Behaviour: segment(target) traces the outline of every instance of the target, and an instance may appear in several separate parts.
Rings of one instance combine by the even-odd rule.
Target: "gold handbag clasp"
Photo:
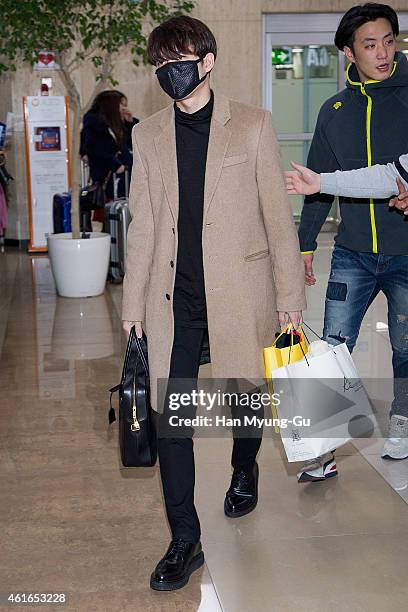
[[[136,390],[135,385],[136,373],[133,380],[133,399],[132,414],[133,422],[132,422],[130,427],[132,432],[141,430],[140,429],[140,425],[137,418],[136,396]]]

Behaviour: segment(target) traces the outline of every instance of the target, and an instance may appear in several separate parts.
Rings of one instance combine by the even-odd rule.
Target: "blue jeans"
[[[355,345],[364,315],[376,296],[381,290],[385,294],[388,304],[388,325],[393,354],[392,362],[394,375],[394,400],[392,404],[391,414],[396,414],[408,417],[408,256],[390,256],[381,254],[361,253],[336,245],[333,252],[330,275],[326,295],[323,338],[331,344],[337,344],[345,340],[351,353]]]

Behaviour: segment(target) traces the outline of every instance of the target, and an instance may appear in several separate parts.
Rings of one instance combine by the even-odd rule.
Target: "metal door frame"
[[[273,45],[303,45],[316,44],[333,45],[335,33],[343,13],[270,13],[262,15],[262,99],[264,108],[272,111],[272,66],[270,59]],[[408,12],[398,12],[400,32],[408,32]],[[344,82],[341,69],[339,72],[339,90],[344,88]],[[339,69],[344,65],[344,54],[339,51]]]

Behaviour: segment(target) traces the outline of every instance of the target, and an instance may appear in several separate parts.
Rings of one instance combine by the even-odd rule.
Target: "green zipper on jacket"
[[[364,83],[353,81],[350,79],[349,72],[352,65],[351,63],[347,68],[346,73],[347,79],[349,83],[360,87],[361,92],[367,99],[366,124],[367,157],[369,168],[372,164],[371,133],[372,98],[365,92],[365,85],[372,83],[377,83],[380,81],[374,80],[369,80]],[[376,224],[374,200],[370,198],[370,218],[372,234],[372,253],[378,253],[377,230]],[[391,77],[394,73],[398,63],[394,61],[393,69],[390,75]]]
[[[360,87],[362,93],[367,99],[366,124],[367,155],[367,164],[369,168],[372,164],[371,135],[371,126],[372,104],[372,99],[365,90],[365,84],[361,84]],[[375,211],[374,200],[370,198],[370,216],[372,235],[372,253],[378,253],[377,232],[375,215]]]

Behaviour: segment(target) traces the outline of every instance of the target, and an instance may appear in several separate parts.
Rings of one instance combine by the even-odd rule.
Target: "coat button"
[[[175,234],[175,229],[176,228],[172,227],[172,233]]]
[[[170,300],[170,296],[167,292],[166,294],[166,299],[169,300]]]
[[[170,265],[173,269],[174,265],[174,261],[170,261]]]

